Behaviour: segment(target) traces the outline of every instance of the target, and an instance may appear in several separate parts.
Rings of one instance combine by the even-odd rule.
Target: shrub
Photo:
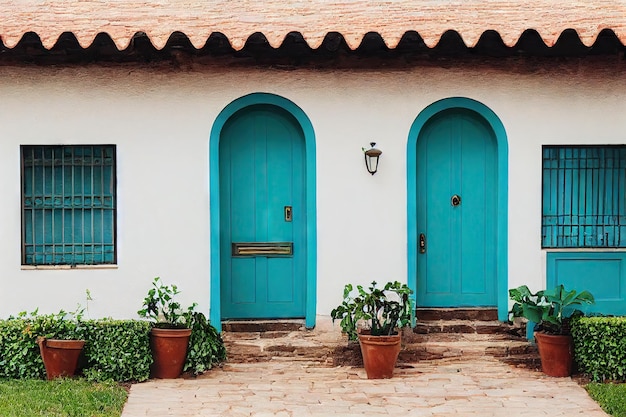
[[[69,319],[67,313],[62,311],[57,314],[38,315],[36,311],[30,315],[23,313],[5,320],[0,320],[0,378],[45,378],[45,368],[36,341],[38,336],[49,338],[72,339],[82,339],[86,341],[84,350],[83,371],[89,380],[142,381],[149,377],[149,366],[152,362],[148,339],[149,323],[131,320],[114,321],[110,320],[98,320],[81,321],[80,316]]]
[[[214,364],[222,362],[226,359],[226,350],[220,335],[207,319],[203,313],[197,312],[192,312],[189,320],[192,331],[190,338],[186,361],[183,371],[192,373],[196,375],[203,373],[212,368]]]
[[[581,317],[572,321],[572,334],[574,341],[574,348],[575,358],[579,371],[590,376],[595,381],[613,380],[620,381],[626,381],[626,317]]]
[[[0,320],[0,378],[45,378],[45,369],[36,340],[39,335],[47,338],[80,339],[85,340],[84,357],[81,362],[83,375],[91,381],[143,381],[149,378],[150,366],[152,362],[149,340],[150,322],[141,320],[119,320],[107,319],[83,321],[80,314],[61,312],[57,314],[40,315],[35,311],[29,315],[23,313],[5,320]],[[202,313],[196,312],[191,314],[192,332],[184,371],[197,375],[211,369],[215,364],[224,361],[227,354],[221,337]]]
[[[152,360],[149,344],[149,337],[150,323],[143,321],[106,319],[86,322],[85,343],[86,368],[82,371],[87,379],[97,381],[111,380],[120,381],[143,381],[149,378],[149,370]]]
[[[43,378],[45,374],[45,368],[39,352],[39,348],[36,341],[39,335],[47,338],[70,339],[83,339],[85,329],[80,320],[80,316],[62,311],[56,314],[39,315],[35,311],[28,316],[26,312],[21,313],[16,317],[12,317],[6,320],[0,320],[0,377],[15,378]]]
[[[28,335],[26,320],[21,318],[0,321],[0,378],[41,378],[44,374],[44,367],[36,342],[36,336]]]

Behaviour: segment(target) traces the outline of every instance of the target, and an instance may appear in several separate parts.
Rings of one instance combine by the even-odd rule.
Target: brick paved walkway
[[[291,362],[268,362],[249,364],[228,364],[195,379],[153,380],[132,386],[122,417],[147,416],[295,416],[421,416],[504,416],[508,417],[539,416],[607,416],[577,383],[569,378],[550,378],[539,372],[511,367],[494,359],[479,359],[468,361],[424,361],[397,369],[393,379],[383,380],[367,380],[363,368],[339,367],[324,367],[311,363]]]
[[[339,367],[324,367],[311,363],[293,361],[246,364],[228,364],[195,379],[153,380],[132,386],[122,417],[145,416],[296,416],[409,416],[504,416],[508,417],[541,416],[607,416],[577,383],[569,378],[551,378],[535,371],[515,368],[493,359],[476,359],[469,361],[424,361],[397,369],[392,380],[367,380],[363,368]]]

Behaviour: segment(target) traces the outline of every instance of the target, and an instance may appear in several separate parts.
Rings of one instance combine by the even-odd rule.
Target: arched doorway
[[[505,131],[497,116],[483,104],[467,98],[450,98],[436,102],[419,114],[411,129],[408,144],[407,162],[409,246],[408,282],[414,285],[417,305],[429,307],[452,307],[497,306],[500,320],[506,319],[507,305],[507,197],[507,145]]]
[[[241,98],[228,105],[217,118],[211,134],[210,153],[211,244],[211,319],[215,326],[224,318],[243,319],[305,318],[308,327],[313,327],[315,319],[315,258],[316,254],[315,225],[315,145],[312,126],[303,111],[289,100],[271,94],[255,93]]]

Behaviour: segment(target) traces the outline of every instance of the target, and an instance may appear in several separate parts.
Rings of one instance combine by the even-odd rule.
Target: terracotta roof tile
[[[451,29],[457,31],[468,46],[474,46],[485,31],[494,30],[498,32],[507,46],[513,46],[526,29],[535,29],[548,46],[553,46],[564,29],[575,29],[584,45],[591,46],[602,29],[611,29],[622,43],[626,45],[626,0],[534,0],[522,1],[474,0],[419,0],[368,1],[350,0],[337,1],[319,0],[286,1],[282,0],[255,1],[249,0],[141,0],[137,1],[117,0],[0,0],[0,35],[4,44],[12,49],[27,31],[37,33],[46,49],[52,48],[63,32],[73,32],[82,47],[88,47],[98,33],[105,32],[111,37],[119,49],[125,49],[135,33],[145,32],[157,49],[165,45],[172,32],[179,31],[185,34],[196,48],[202,48],[213,31],[226,35],[235,50],[243,48],[248,37],[255,32],[262,32],[273,47],[278,47],[289,32],[299,32],[312,48],[317,48],[328,32],[340,32],[351,49],[357,48],[367,32],[378,32],[389,48],[394,48],[406,31],[417,31],[429,47],[435,46],[444,32]]]

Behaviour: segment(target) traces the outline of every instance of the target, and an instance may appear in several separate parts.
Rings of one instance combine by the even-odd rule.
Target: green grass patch
[[[614,417],[626,417],[626,384],[596,383],[592,382],[587,385],[586,388],[592,398],[599,403],[603,410]]]
[[[96,383],[78,379],[60,379],[51,381],[27,379],[21,380],[5,379],[0,381],[0,416],[7,417],[30,417],[35,416],[64,417],[119,417],[128,394],[125,388],[113,382],[107,383]]]

